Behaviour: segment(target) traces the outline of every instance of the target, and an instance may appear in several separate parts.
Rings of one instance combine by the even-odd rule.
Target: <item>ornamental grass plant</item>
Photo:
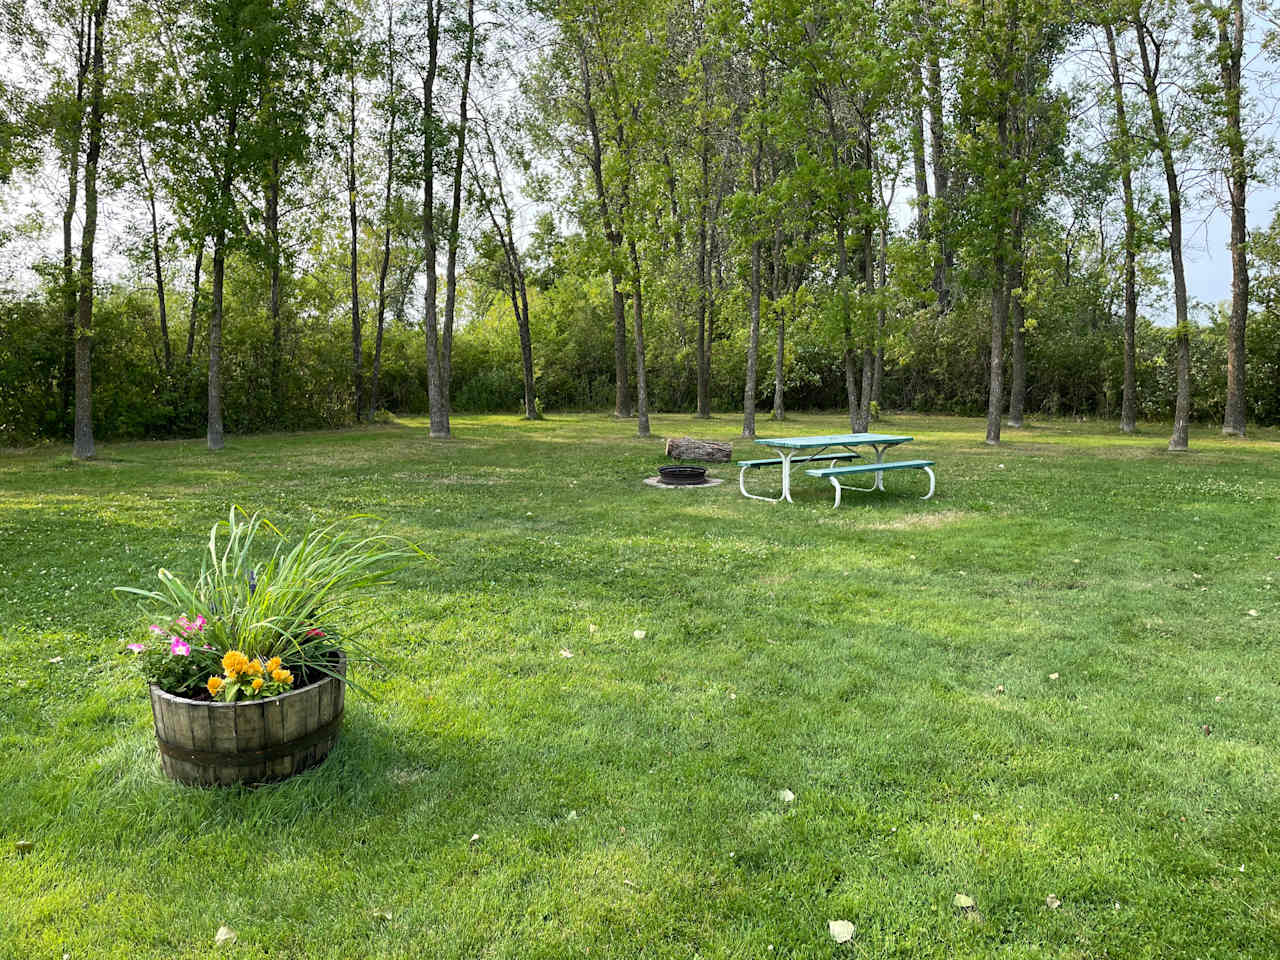
[[[150,642],[131,643],[148,681],[175,695],[203,694],[230,700],[242,694],[247,698],[280,692],[333,672],[339,648],[345,649],[349,659],[369,659],[358,638],[362,628],[344,625],[364,592],[389,581],[390,575],[424,553],[406,539],[379,533],[362,533],[358,525],[373,518],[357,515],[309,531],[293,543],[266,518],[233,505],[226,520],[213,525],[198,576],[191,582],[167,569],[159,569],[160,590],[116,587],[117,592],[134,596],[152,620]],[[274,665],[263,673],[266,684],[236,683],[251,663]]]

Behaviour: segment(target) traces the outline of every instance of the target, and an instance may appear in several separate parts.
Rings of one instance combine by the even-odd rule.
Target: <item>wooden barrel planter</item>
[[[191,785],[229,785],[239,783],[257,783],[287,778],[323,761],[338,739],[344,708],[347,659],[341,652],[333,674],[304,687],[262,700],[227,703],[198,701],[172,695],[152,685],[150,691],[157,741],[165,774],[172,779]]]

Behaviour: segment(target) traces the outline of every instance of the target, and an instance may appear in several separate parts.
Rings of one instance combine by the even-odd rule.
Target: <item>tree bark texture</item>
[[[86,7],[82,4],[76,34],[76,65],[75,98],[76,110],[65,152],[67,164],[67,201],[63,211],[62,226],[63,253],[62,268],[62,298],[64,333],[62,368],[60,380],[61,409],[64,416],[71,411],[74,396],[75,374],[75,346],[78,309],[78,285],[73,244],[73,227],[78,202],[85,88],[91,63],[92,47],[89,35],[89,23],[86,17]]]
[[[220,185],[220,207],[213,251],[213,270],[209,335],[207,443],[210,450],[222,450],[224,445],[223,396],[221,371],[226,249],[226,215],[232,201],[232,185],[234,181],[236,144],[239,115],[239,102],[229,105],[222,174]]]
[[[1119,141],[1122,194],[1125,222],[1124,311],[1123,331],[1124,343],[1124,365],[1121,422],[1121,430],[1126,433],[1133,433],[1136,428],[1137,403],[1136,366],[1136,326],[1137,304],[1136,277],[1136,213],[1132,177],[1132,142],[1130,136],[1114,30],[1109,22],[1103,22],[1107,40],[1115,106],[1117,134]]]
[[[423,105],[423,241],[425,257],[424,330],[428,380],[429,436],[434,439],[449,438],[449,422],[443,394],[443,372],[440,359],[438,308],[438,242],[436,230],[434,177],[435,159],[433,128],[435,120],[433,97],[438,64],[440,23],[442,0],[428,0],[427,52],[428,56],[427,73],[422,79]]]
[[[168,326],[164,277],[161,256],[155,190],[147,167],[144,150],[139,142],[138,154],[140,169],[144,180],[145,192],[150,214],[152,251],[154,278],[157,294],[157,303],[163,355],[163,373],[167,378],[172,372],[172,349]]]
[[[349,267],[351,300],[353,404],[356,422],[361,421],[364,412],[363,356],[362,325],[360,311],[358,262],[358,225],[355,154],[355,145],[357,134],[355,66],[353,62],[350,66],[348,93],[349,120],[347,142],[347,179],[350,234]]]
[[[1145,89],[1152,118],[1152,125],[1165,176],[1169,203],[1169,247],[1175,294],[1177,386],[1173,429],[1168,449],[1172,451],[1188,450],[1189,419],[1191,396],[1190,371],[1190,332],[1182,237],[1182,211],[1179,182],[1164,114],[1159,99],[1158,63],[1153,67],[1148,44],[1148,27],[1141,18],[1135,18],[1134,25],[1137,36],[1143,72]]]
[[[445,316],[441,340],[440,373],[443,381],[444,427],[446,434],[452,433],[448,418],[451,412],[451,373],[452,347],[457,295],[457,266],[460,241],[460,220],[462,205],[462,190],[471,79],[476,37],[474,0],[467,0],[467,29],[463,60],[463,75],[459,99],[459,107],[446,264]]]
[[[75,410],[73,456],[79,459],[91,458],[95,452],[92,417],[92,386],[91,357],[93,333],[94,263],[94,248],[98,215],[97,175],[103,136],[105,70],[103,45],[108,6],[107,0],[101,0],[94,11],[91,38],[93,64],[84,171],[84,218],[81,241],[75,351]]]
[[[1229,0],[1229,8],[1213,9],[1218,21],[1218,52],[1223,96],[1225,101],[1226,140],[1229,159],[1227,181],[1230,204],[1232,272],[1232,301],[1228,327],[1227,362],[1227,394],[1222,432],[1227,435],[1244,436],[1246,431],[1246,326],[1248,311],[1250,278],[1248,265],[1246,209],[1248,173],[1245,155],[1245,135],[1242,129],[1242,69],[1245,32],[1243,0]]]
[[[578,38],[583,95],[583,109],[591,143],[590,165],[603,229],[611,251],[609,266],[614,327],[615,393],[615,418],[630,418],[631,408],[627,369],[625,301],[621,288],[621,278],[618,264],[621,257],[622,237],[612,217],[603,179],[603,157],[599,127],[592,97],[592,86],[584,39]]]
[[[637,436],[646,437],[650,435],[648,408],[645,347],[643,326],[644,322],[642,287],[642,276],[637,244],[634,238],[629,238],[629,250],[632,266],[633,293],[632,297],[636,368],[636,388]]]

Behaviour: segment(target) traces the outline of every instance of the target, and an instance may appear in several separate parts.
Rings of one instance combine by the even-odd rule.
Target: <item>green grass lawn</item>
[[[108,445],[87,465],[58,449],[0,454],[0,958],[265,958],[1280,957],[1280,762],[1276,656],[1280,605],[1280,434],[1260,429],[1245,442],[1193,431],[1191,454],[1167,454],[1164,425],[1125,439],[1109,424],[1039,423],[989,450],[977,420],[890,416],[875,429],[916,435],[905,454],[937,460],[938,495],[927,503],[921,473],[887,474],[887,494],[850,494],[835,512],[829,485],[798,478],[795,506],[742,499],[733,467],[712,468],[727,483],[702,490],[648,489],[667,435],[734,438],[739,420],[656,416],[650,441],[602,415],[550,418],[456,417],[454,441],[429,442],[424,420],[342,432],[236,438],[217,456],[197,441]],[[383,667],[357,676],[373,695],[349,697],[343,738],[325,765],[278,786],[228,790],[182,788],[162,778],[145,693],[121,647],[139,627],[137,610],[111,595],[114,584],[150,584],[157,566],[194,572],[210,527],[235,502],[291,530],[355,512],[374,512],[433,556],[367,602],[385,617],[368,639]],[[840,416],[762,422],[761,433],[824,433],[847,428]],[[833,943],[827,920],[852,921],[852,941]],[[213,947],[221,924],[238,931],[236,945]]]

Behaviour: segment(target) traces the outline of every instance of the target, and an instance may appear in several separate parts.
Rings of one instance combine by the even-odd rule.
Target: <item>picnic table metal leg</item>
[[[877,489],[884,492],[883,479],[883,471],[877,471],[875,475],[875,481],[873,485],[873,489]],[[875,449],[877,463],[882,463],[884,454],[885,447],[877,445],[873,446],[874,451]]]
[[[740,472],[740,476],[739,480],[740,490],[744,497],[760,500],[772,503],[777,502],[782,498],[770,498],[749,493],[746,489],[745,484],[745,477],[748,471],[752,467],[743,467]]]
[[[836,477],[830,477],[830,481],[835,489],[835,501],[833,506],[838,509],[840,505],[841,501],[842,486]]]
[[[780,451],[782,462],[782,498],[788,502],[793,503],[790,490],[790,478],[791,460],[794,453],[789,450]]]
[[[926,466],[921,468],[928,474],[930,483],[929,490],[925,496],[920,499],[927,500],[933,496],[935,489],[935,476],[933,470],[929,467]]]

